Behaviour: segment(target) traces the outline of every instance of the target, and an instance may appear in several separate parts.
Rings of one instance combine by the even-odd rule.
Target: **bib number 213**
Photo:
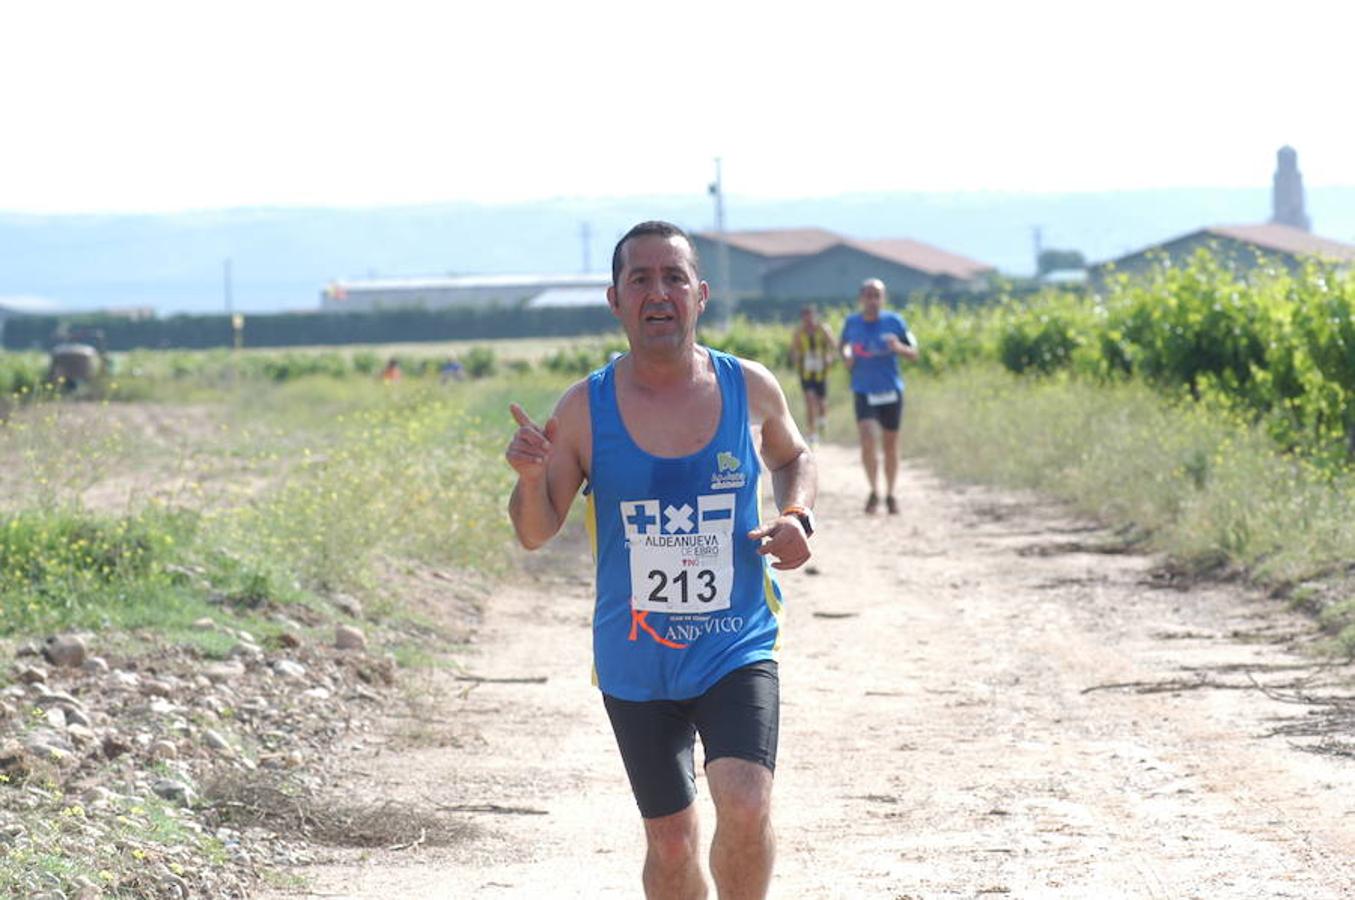
[[[672,575],[662,569],[651,569],[646,576],[653,588],[646,599],[650,604],[672,604],[680,607],[684,607],[694,602],[699,605],[707,606],[715,600],[718,594],[715,572],[710,569],[684,569]]]

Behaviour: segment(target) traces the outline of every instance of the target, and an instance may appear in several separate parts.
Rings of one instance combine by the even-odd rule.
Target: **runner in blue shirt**
[[[880,499],[878,488],[879,457],[882,443],[886,489],[885,500],[888,513],[899,513],[895,491],[898,463],[898,434],[904,406],[904,383],[899,370],[898,357],[914,362],[918,357],[917,343],[901,315],[884,309],[887,294],[884,283],[878,279],[868,279],[862,284],[859,294],[860,312],[850,315],[844,323],[840,340],[841,353],[850,372],[863,465],[870,488],[864,511],[870,515],[877,511]],[[882,433],[882,441],[877,441],[877,433]]]
[[[580,487],[586,485],[588,529],[596,560],[597,594],[593,620],[594,672],[645,827],[647,846],[643,883],[647,896],[707,896],[700,863],[693,749],[698,732],[705,750],[705,770],[718,821],[710,854],[711,873],[721,897],[764,897],[769,887],[774,853],[770,806],[779,724],[779,685],[776,657],[780,642],[781,592],[772,570],[797,568],[809,560],[816,486],[814,463],[775,377],[762,365],[698,346],[694,333],[709,296],[690,237],[670,223],[646,222],[630,230],[615,247],[608,303],[626,332],[629,351],[568,389],[544,425],[536,425],[516,403],[510,408],[519,426],[505,455],[518,477],[508,508],[520,542],[538,548],[558,532]],[[759,476],[764,463],[780,515],[761,522]]]

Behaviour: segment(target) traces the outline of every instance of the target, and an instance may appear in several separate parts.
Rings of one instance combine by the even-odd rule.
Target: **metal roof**
[[[531,298],[526,304],[526,308],[575,307],[607,306],[606,290],[597,286],[588,287],[552,288],[545,290]]]
[[[846,240],[847,245],[870,255],[934,276],[946,276],[965,281],[976,279],[994,271],[994,267],[985,263],[945,251],[931,245],[910,239]]]
[[[723,240],[730,246],[757,255],[769,257],[804,256],[811,255],[846,241],[842,236],[822,228],[806,228],[729,231],[723,233]],[[697,232],[694,236],[716,243],[721,243],[721,234],[717,232]]]
[[[0,315],[6,314],[13,315],[48,315],[60,313],[63,309],[58,302],[40,297],[28,295],[0,296]]]
[[[1269,252],[1294,257],[1319,257],[1344,262],[1355,262],[1355,246],[1316,236],[1295,227],[1272,223],[1208,226],[1119,256],[1090,267],[1098,270],[1173,245],[1199,238],[1211,238],[1235,241]]]
[[[338,286],[347,291],[406,289],[500,288],[603,287],[611,284],[610,274],[534,275],[488,275],[359,279],[338,279],[330,287]]]
[[[1341,261],[1355,261],[1355,246],[1313,235],[1301,229],[1277,223],[1265,223],[1252,225],[1213,226],[1202,229],[1203,233],[1251,244],[1264,249],[1294,256],[1309,256],[1324,257]]]

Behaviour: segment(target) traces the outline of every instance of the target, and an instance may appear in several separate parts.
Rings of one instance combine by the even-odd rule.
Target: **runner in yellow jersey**
[[[816,443],[826,435],[827,419],[827,381],[829,369],[835,357],[836,339],[828,329],[817,317],[817,310],[812,306],[805,306],[801,311],[801,322],[792,334],[790,352],[791,361],[798,374],[805,399],[806,411],[806,432],[811,443]]]

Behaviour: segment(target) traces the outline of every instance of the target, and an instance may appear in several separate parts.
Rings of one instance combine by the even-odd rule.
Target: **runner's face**
[[[625,330],[632,349],[677,347],[693,339],[698,317],[704,309],[708,298],[708,285],[697,277],[690,247],[683,238],[648,235],[629,240],[622,249],[623,264],[618,285],[608,289],[609,304]]]
[[[877,285],[869,284],[861,288],[859,296],[860,305],[865,318],[873,320],[878,317],[883,306],[883,292]]]

